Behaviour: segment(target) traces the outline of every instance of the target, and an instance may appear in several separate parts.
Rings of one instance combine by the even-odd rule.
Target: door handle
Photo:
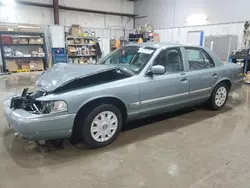
[[[212,73],[212,76],[218,76],[218,74],[216,73]]]
[[[185,72],[181,72],[180,75],[186,75],[186,73]]]
[[[188,78],[187,77],[183,77],[179,80],[182,82],[184,82],[188,80]]]

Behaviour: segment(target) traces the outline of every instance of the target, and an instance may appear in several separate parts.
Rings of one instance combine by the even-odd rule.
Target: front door
[[[212,59],[209,55],[204,49],[195,47],[185,47],[186,55],[187,53],[189,73],[188,71],[189,79],[190,88],[189,86],[190,95],[190,100],[195,100],[209,97],[211,93],[211,91],[213,87],[219,78],[218,72]]]
[[[154,61],[154,65],[160,65],[164,66],[166,71],[165,74],[159,75],[152,75],[154,76],[145,75],[141,84],[141,90],[140,113],[145,116],[160,113],[177,107],[182,105],[187,102],[189,95],[189,79],[184,67],[184,59],[181,50],[178,46],[173,48],[168,48],[161,51]]]

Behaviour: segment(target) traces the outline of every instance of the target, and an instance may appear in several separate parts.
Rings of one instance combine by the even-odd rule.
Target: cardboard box
[[[81,39],[80,40],[80,44],[85,44],[85,39],[83,38]]]
[[[36,66],[37,68],[36,63],[37,62],[32,61],[29,63],[29,69],[32,70],[37,70]]]
[[[248,71],[245,78],[245,83],[250,83],[250,71]]]
[[[68,44],[74,44],[74,40],[67,40]]]
[[[79,39],[75,39],[74,43],[77,44],[81,44],[81,40]]]
[[[36,67],[38,71],[39,70],[44,70],[44,65],[42,60],[38,60],[37,63]]]
[[[72,25],[71,28],[71,35],[76,37],[81,36],[81,30],[79,25]]]
[[[43,44],[43,39],[41,38],[30,38],[29,40],[29,44]]]
[[[12,44],[19,44],[19,38],[12,38]]]
[[[33,24],[20,24],[22,25],[18,25],[18,31],[21,32],[34,32],[38,33],[41,32],[41,27],[39,25]]]
[[[42,62],[42,60],[38,60],[36,61],[31,61],[29,64],[29,69],[32,70],[44,70],[43,60]]]
[[[153,33],[153,41],[156,42],[160,42],[160,35],[157,33]]]
[[[18,60],[16,60],[17,70],[21,70],[22,68],[22,66],[21,66],[23,62],[24,61]]]
[[[18,70],[18,64],[17,66],[16,61],[12,61],[8,60],[7,63],[7,67],[9,72],[14,72]]]
[[[44,53],[43,50],[44,49],[39,47],[37,50],[38,53]]]
[[[28,44],[28,39],[26,38],[20,38],[19,40],[19,44]]]
[[[38,57],[38,52],[36,51],[32,51],[31,56],[34,57]]]
[[[45,57],[45,53],[38,53],[38,57]]]
[[[79,51],[74,47],[68,47],[68,52],[73,53],[77,53]]]
[[[18,26],[10,26],[4,25],[0,25],[0,31],[11,31],[16,32],[18,30],[17,27]]]
[[[29,62],[22,62],[21,67],[22,70],[27,70],[28,69],[29,71],[30,67]]]

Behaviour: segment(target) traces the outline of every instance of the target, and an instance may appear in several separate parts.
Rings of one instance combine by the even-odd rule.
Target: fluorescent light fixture
[[[0,3],[6,6],[14,6],[16,4],[15,0],[0,0]]]
[[[188,17],[187,19],[188,25],[201,25],[206,23],[207,19],[208,19],[206,15],[202,14],[193,14],[189,16]]]

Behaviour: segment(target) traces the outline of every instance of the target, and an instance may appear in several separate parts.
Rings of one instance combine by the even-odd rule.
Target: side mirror
[[[164,74],[165,72],[165,67],[161,65],[154,65],[149,72],[149,76],[151,74],[152,75],[157,74],[155,75],[159,74],[157,75],[161,74]]]

